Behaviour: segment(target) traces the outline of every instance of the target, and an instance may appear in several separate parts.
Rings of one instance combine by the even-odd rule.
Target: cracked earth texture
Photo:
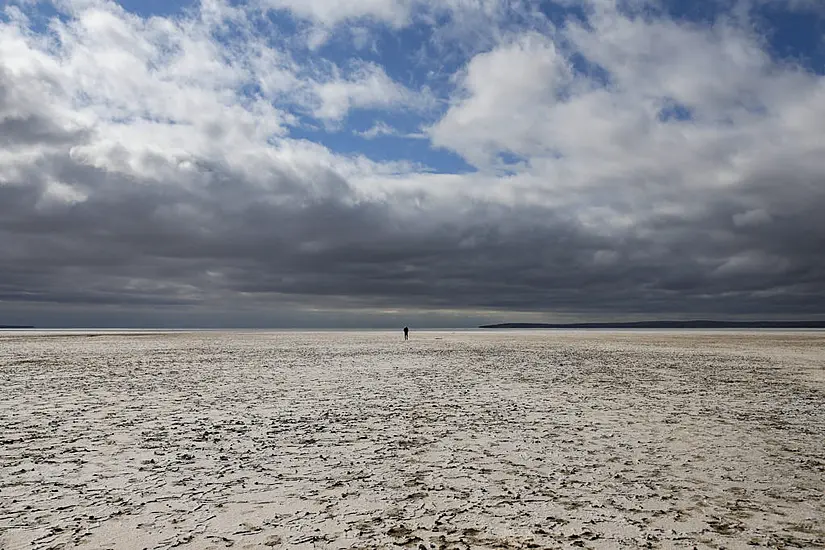
[[[825,332],[650,332],[476,331],[413,332],[410,342],[391,332],[9,332],[0,332],[0,548],[409,548],[418,550],[480,548],[825,548]]]

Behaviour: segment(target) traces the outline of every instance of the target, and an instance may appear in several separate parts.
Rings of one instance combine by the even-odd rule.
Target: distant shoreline
[[[825,328],[825,321],[725,321],[692,320],[688,321],[656,321],[622,322],[563,323],[504,323],[478,326],[482,329],[527,329],[536,328],[559,329],[714,329],[718,328],[735,329],[759,329],[763,328],[778,329],[802,329]]]
[[[37,327],[31,326],[11,325],[0,325],[0,329],[34,329]]]

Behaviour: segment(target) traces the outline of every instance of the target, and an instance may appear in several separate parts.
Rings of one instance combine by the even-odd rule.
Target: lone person
[[[404,339],[405,341],[408,340],[409,328],[405,326],[403,330],[404,334]]]

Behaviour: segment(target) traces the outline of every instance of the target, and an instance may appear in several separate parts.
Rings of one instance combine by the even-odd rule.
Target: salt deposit
[[[449,549],[458,548],[825,547],[825,333],[520,332],[412,332],[408,343],[399,332],[1,333],[0,338],[0,548],[384,548]]]

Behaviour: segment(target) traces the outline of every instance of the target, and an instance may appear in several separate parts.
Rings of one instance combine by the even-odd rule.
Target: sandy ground
[[[413,332],[411,342],[402,342],[399,333],[217,333],[36,335],[0,333],[0,548],[395,548],[752,548],[825,548],[825,333],[499,332]]]

